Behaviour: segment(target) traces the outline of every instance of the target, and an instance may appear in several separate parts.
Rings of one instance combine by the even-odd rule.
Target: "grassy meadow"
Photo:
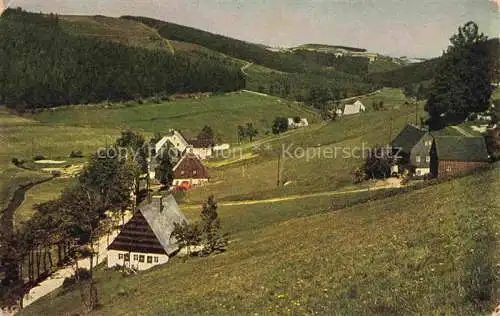
[[[237,126],[251,122],[258,128],[261,137],[271,129],[272,122],[276,116],[299,116],[306,117],[313,122],[319,120],[317,116],[296,103],[291,102],[272,97],[261,96],[243,92],[235,92],[196,100],[190,99],[159,103],[138,104],[127,106],[119,105],[105,109],[101,106],[77,106],[49,111],[45,111],[34,116],[34,119],[47,124],[60,124],[87,127],[104,127],[122,130],[129,129],[140,132],[151,133],[167,133],[170,128],[181,130],[187,137],[195,137],[205,124],[212,127],[219,142],[237,143]]]
[[[226,253],[206,258],[174,259],[168,264],[134,276],[124,277],[118,272],[100,270],[97,276],[101,305],[92,315],[155,315],[159,314],[274,315],[332,314],[345,315],[474,315],[490,312],[494,307],[493,297],[498,297],[499,268],[495,264],[500,258],[497,247],[500,218],[500,174],[497,168],[409,193],[357,205],[337,211],[327,211],[328,200],[316,199],[257,206],[219,207],[223,225],[231,234],[231,242]],[[80,299],[79,292],[58,290],[23,311],[20,315],[62,315],[82,312],[74,303]]]

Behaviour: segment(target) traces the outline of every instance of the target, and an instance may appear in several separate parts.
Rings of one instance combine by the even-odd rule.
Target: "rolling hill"
[[[476,315],[489,312],[494,306],[494,298],[498,293],[499,274],[495,264],[500,258],[497,246],[500,212],[498,205],[500,169],[496,169],[389,198],[376,198],[369,202],[332,210],[325,207],[327,200],[318,198],[256,206],[220,206],[223,227],[231,233],[231,242],[226,253],[206,258],[174,259],[166,266],[126,277],[120,272],[101,269],[96,273],[101,306],[91,315],[215,314],[219,315],[280,314],[330,314],[334,312],[344,315]],[[20,315],[58,315],[81,313],[74,302],[79,300],[80,292],[76,289],[58,290],[22,311]],[[193,218],[198,211],[185,210]]]

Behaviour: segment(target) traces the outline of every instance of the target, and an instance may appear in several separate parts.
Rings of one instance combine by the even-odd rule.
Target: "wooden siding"
[[[467,171],[483,167],[488,166],[489,162],[480,162],[460,161],[440,160],[438,163],[438,177],[440,178],[444,177],[451,176]]]

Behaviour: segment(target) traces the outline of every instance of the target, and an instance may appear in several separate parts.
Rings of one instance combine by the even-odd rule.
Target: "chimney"
[[[156,195],[152,197],[153,202],[154,206],[158,209],[160,213],[163,211],[163,196],[159,195]]]
[[[5,4],[5,0],[0,0],[0,17],[6,9]]]

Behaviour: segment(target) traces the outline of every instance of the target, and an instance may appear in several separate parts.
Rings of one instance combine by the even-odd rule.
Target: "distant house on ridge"
[[[358,99],[355,103],[351,104],[346,104],[344,108],[343,114],[344,116],[348,115],[352,115],[367,111],[365,105],[360,101]]]

